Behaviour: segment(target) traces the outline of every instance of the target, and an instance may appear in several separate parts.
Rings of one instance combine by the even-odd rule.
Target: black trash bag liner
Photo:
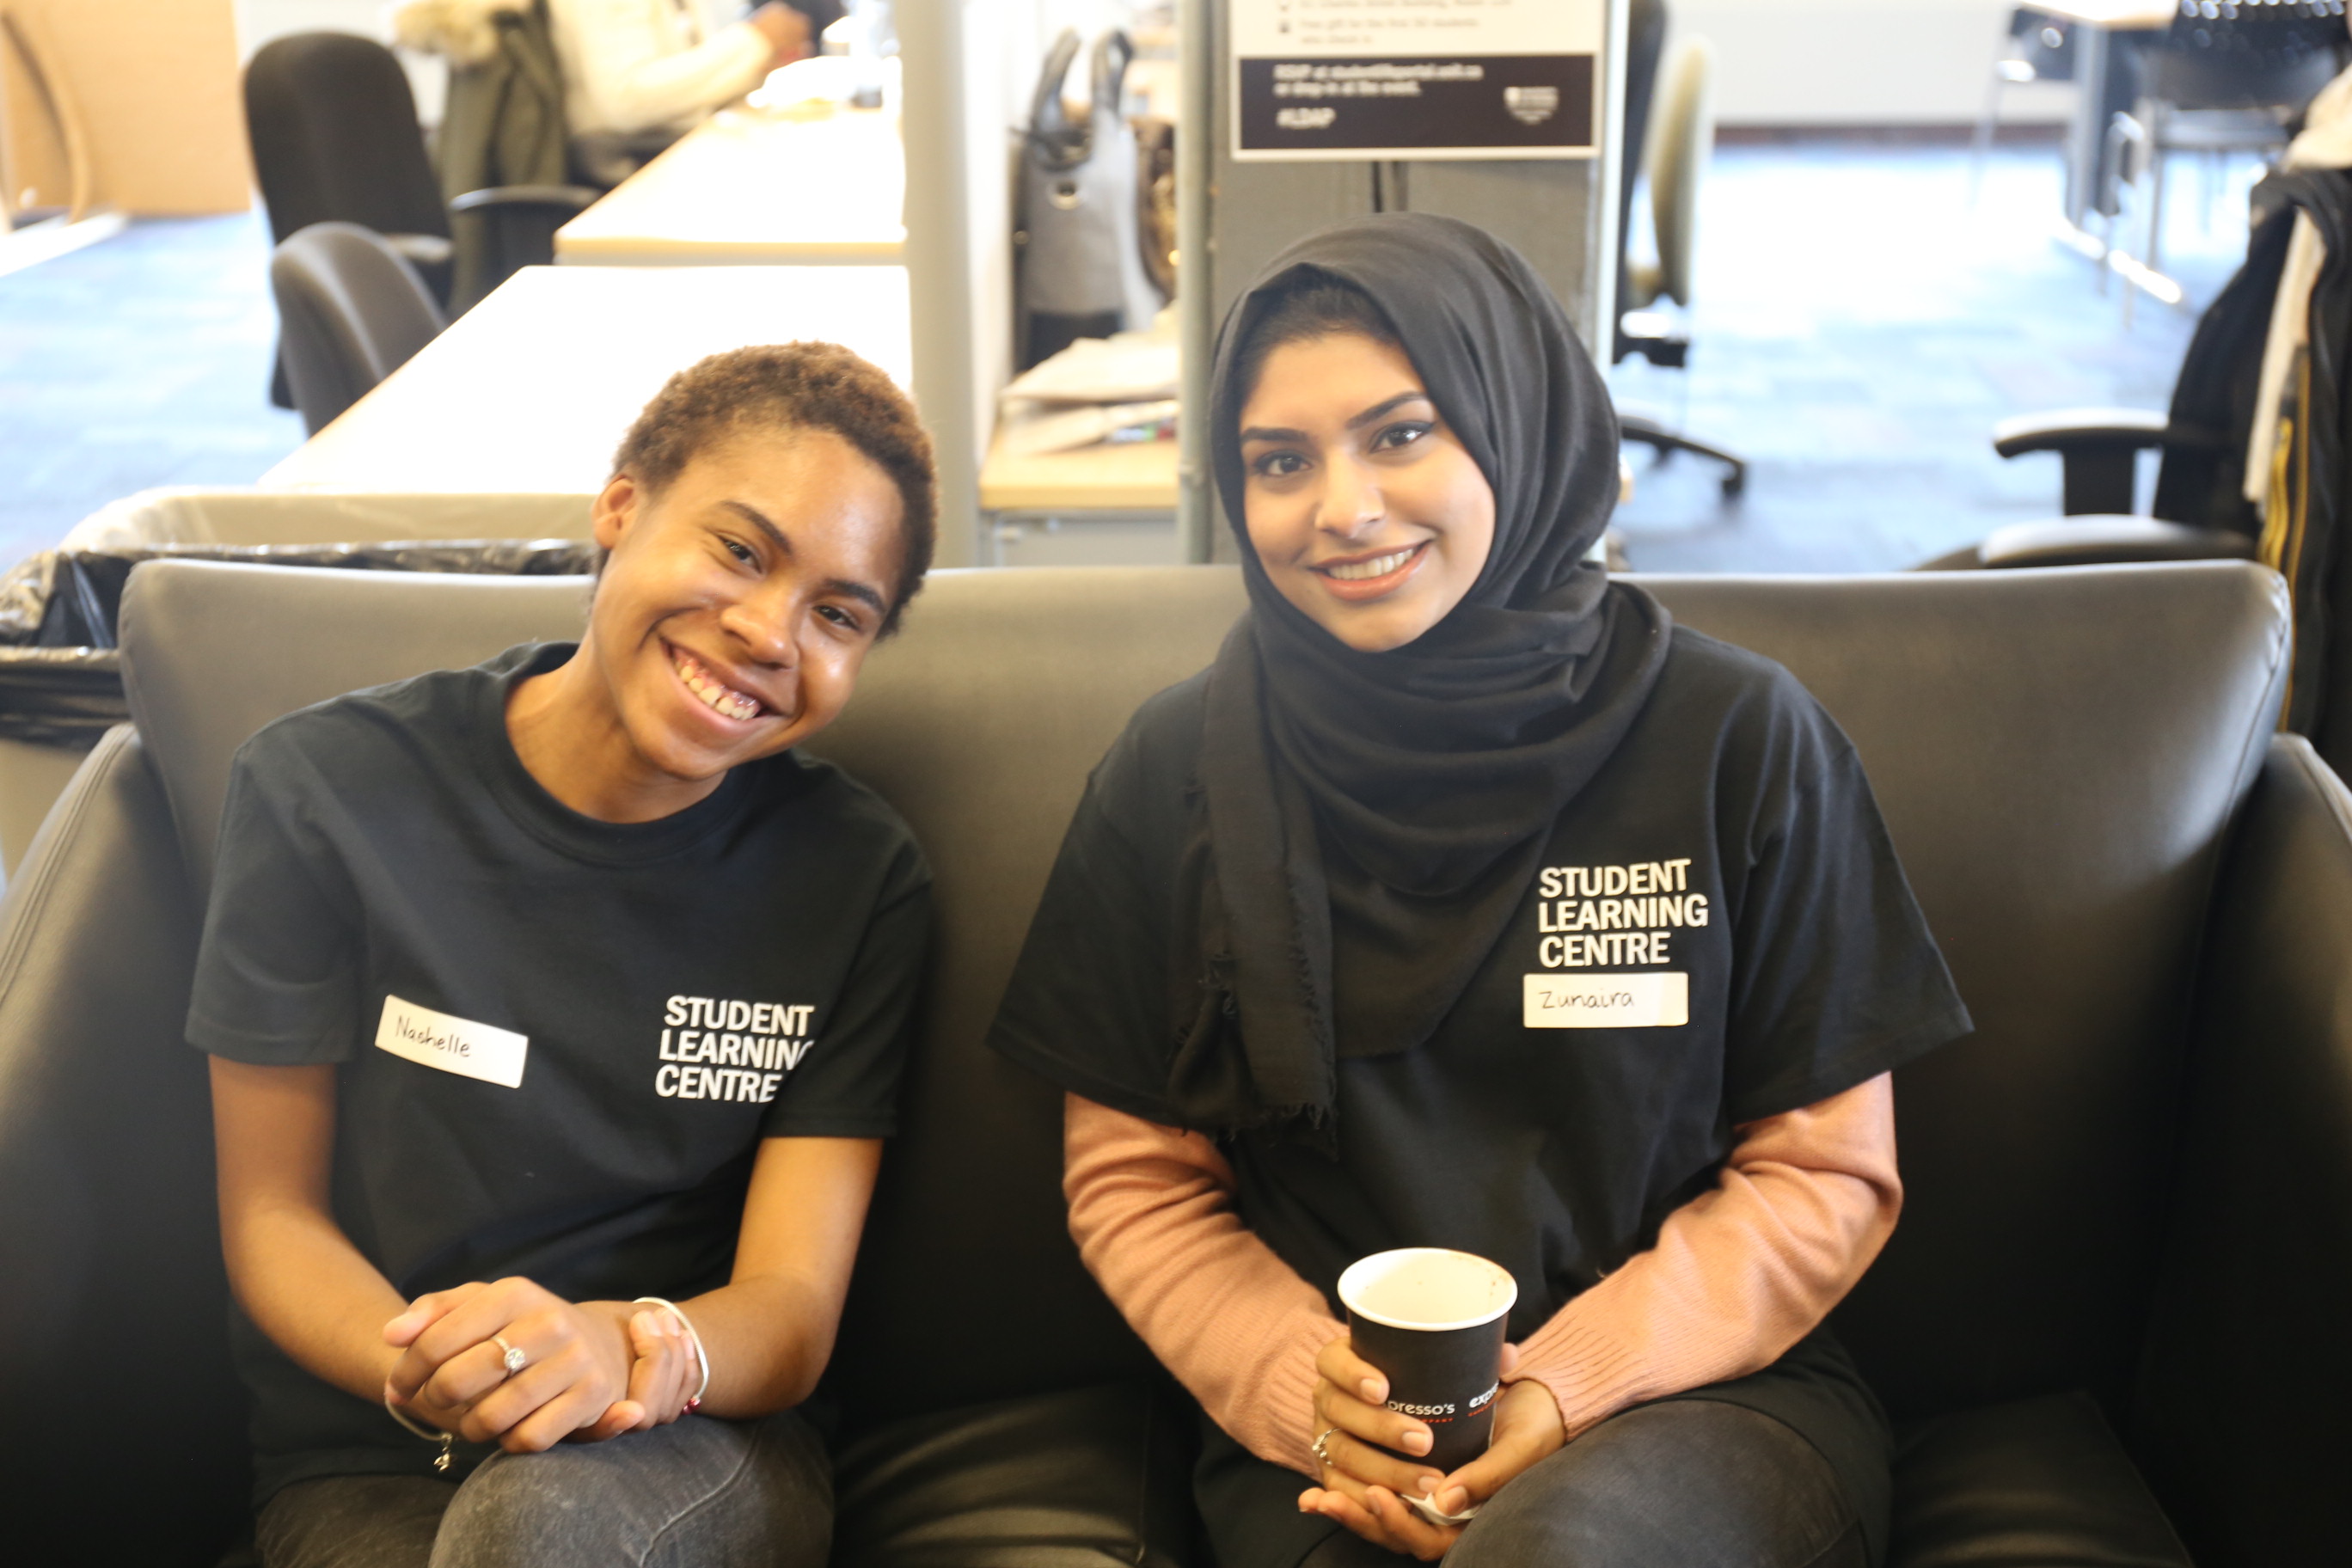
[[[121,595],[131,570],[142,562],[159,559],[196,559],[299,567],[499,575],[593,575],[601,552],[593,542],[570,540],[487,540],[268,545],[189,544],[97,552],[46,552],[29,558],[0,578],[0,739],[87,749],[110,727],[129,718],[120,674],[117,630]]]

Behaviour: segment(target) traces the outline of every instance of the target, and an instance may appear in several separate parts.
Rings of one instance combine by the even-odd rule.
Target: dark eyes
[[[831,605],[818,605],[817,613],[842,628],[853,632],[859,629],[859,623],[855,616],[838,606]]]
[[[1263,478],[1274,479],[1286,478],[1302,470],[1306,465],[1304,459],[1295,453],[1284,451],[1275,451],[1262,456],[1251,464],[1251,471]]]
[[[1365,447],[1371,452],[1396,451],[1410,447],[1431,433],[1434,426],[1432,421],[1406,420],[1387,425],[1376,432]],[[1248,465],[1249,473],[1265,479],[1287,479],[1304,471],[1309,466],[1307,458],[1297,451],[1277,449],[1261,455]]]
[[[755,552],[750,547],[738,540],[722,536],[721,542],[725,548],[739,563],[749,565],[758,565],[758,558]]]

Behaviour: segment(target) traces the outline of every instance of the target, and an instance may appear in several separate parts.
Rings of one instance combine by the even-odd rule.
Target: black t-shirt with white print
[[[1336,1161],[1300,1140],[1229,1138],[1242,1218],[1339,1310],[1337,1276],[1360,1256],[1402,1246],[1459,1247],[1503,1263],[1519,1284],[1509,1334],[1522,1340],[1577,1294],[1653,1243],[1665,1215],[1714,1184],[1741,1124],[1813,1103],[1873,1078],[1968,1030],[1968,1018],[1915,903],[1853,747],[1811,695],[1772,662],[1678,626],[1659,683],[1617,752],[1559,818],[1526,904],[1435,1036],[1417,1050],[1339,1060]],[[992,1036],[992,1044],[1075,1092],[1168,1126],[1185,1122],[1170,1086],[1176,1046],[1201,1016],[1198,944],[1176,940],[1171,914],[1199,907],[1200,766],[1204,676],[1149,701],[1097,768],[1070,830]],[[1827,1453],[1865,1515],[1884,1518],[1884,1422],[1850,1362],[1824,1331],[1760,1376],[1708,1391],[1789,1421]]]
[[[338,1106],[332,1195],[338,1223],[404,1298],[476,1279],[524,1276],[569,1300],[688,1297],[726,1281],[753,1154],[762,1138],[888,1136],[929,927],[929,872],[908,828],[880,799],[833,766],[789,752],[735,768],[706,800],[658,821],[616,826],[572,813],[533,781],[509,742],[503,710],[514,684],[564,662],[570,644],[518,647],[480,666],[358,692],[286,717],[255,734],[235,758],[186,1034],[197,1048],[249,1064],[335,1064]],[[238,1314],[234,1349],[251,1394],[260,1497],[293,1480],[331,1473],[425,1473],[436,1452],[373,1405],[309,1376]]]

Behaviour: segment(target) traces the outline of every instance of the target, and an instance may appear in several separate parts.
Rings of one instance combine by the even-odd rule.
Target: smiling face
[[[1268,578],[1285,598],[1343,644],[1363,652],[1387,651],[1410,644],[1441,621],[1466,595],[1488,560],[1496,527],[1494,492],[1474,459],[1444,421],[1402,350],[1356,331],[1337,331],[1281,344],[1269,353],[1240,417],[1245,530]]]
[[[840,436],[818,429],[732,435],[699,448],[667,486],[648,493],[625,471],[610,481],[595,504],[594,538],[610,552],[579,654],[564,667],[523,686],[509,713],[524,763],[566,805],[609,820],[644,820],[677,810],[709,794],[730,767],[780,752],[818,732],[841,711],[889,609],[903,552],[901,494],[882,468]],[[542,711],[561,726],[533,725]]]

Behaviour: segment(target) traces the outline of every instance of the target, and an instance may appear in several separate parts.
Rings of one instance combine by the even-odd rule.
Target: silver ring
[[[508,1343],[503,1337],[493,1335],[493,1342],[503,1352],[502,1362],[506,1373],[509,1377],[522,1370],[528,1363],[528,1358],[523,1351]]]
[[[1333,1462],[1327,1446],[1328,1438],[1341,1431],[1337,1426],[1324,1429],[1312,1442],[1311,1450],[1320,1464],[1328,1468]]]

